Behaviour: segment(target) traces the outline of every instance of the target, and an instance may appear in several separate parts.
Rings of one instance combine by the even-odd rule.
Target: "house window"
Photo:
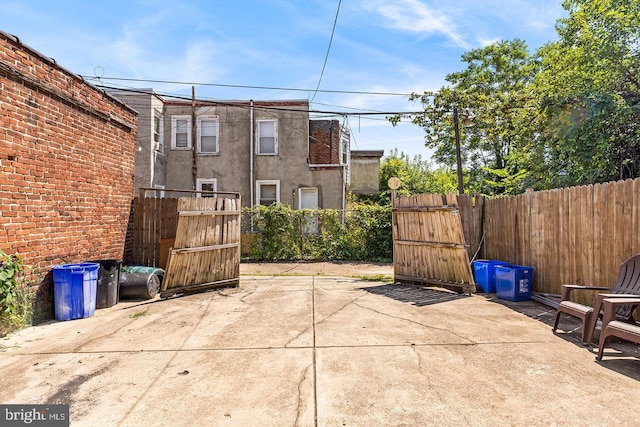
[[[198,132],[198,152],[204,154],[218,154],[218,134],[219,130],[218,119],[216,116],[205,116],[198,118],[197,122]]]
[[[217,179],[203,179],[199,178],[196,180],[197,190],[202,191],[213,191],[213,192],[217,191]],[[197,193],[197,197],[216,197],[216,194],[204,193]]]
[[[349,163],[350,140],[350,136],[349,132],[344,129],[342,129],[341,134],[341,164],[345,165]]]
[[[280,200],[280,181],[276,180],[271,180],[267,181],[256,181],[256,192],[258,203],[262,205],[270,205],[274,203],[278,203]]]
[[[257,140],[258,145],[257,150],[258,154],[269,155],[277,154],[277,124],[276,120],[257,120],[258,137]]]
[[[164,152],[163,136],[163,124],[162,115],[158,112],[154,112],[153,131],[153,135],[154,149],[159,152]]]
[[[172,144],[171,148],[175,150],[187,150],[191,149],[191,116],[172,116]]]

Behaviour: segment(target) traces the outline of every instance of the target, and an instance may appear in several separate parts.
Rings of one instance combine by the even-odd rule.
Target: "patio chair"
[[[640,297],[640,253],[629,258],[622,263],[615,285],[611,288],[607,287],[574,285],[563,285],[562,290],[561,301],[557,309],[554,325],[552,330],[555,332],[559,322],[560,314],[564,313],[581,319],[583,324],[582,340],[583,344],[587,345],[591,343],[603,302],[604,298],[615,298]],[[575,290],[611,291],[607,293],[599,293],[596,297],[594,307],[590,307],[585,305],[570,301],[571,292]],[[616,318],[623,321],[629,322],[633,322],[633,309],[629,304],[617,305],[616,314]]]
[[[615,320],[617,307],[628,305],[633,308],[640,305],[640,298],[603,298],[604,311],[602,323],[602,330],[600,336],[598,351],[596,358],[598,360],[602,360],[606,339],[610,336],[615,336],[625,340],[640,344],[640,325],[627,323],[621,321]]]

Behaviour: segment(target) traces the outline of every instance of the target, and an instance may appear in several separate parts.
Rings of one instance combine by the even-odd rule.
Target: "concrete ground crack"
[[[303,404],[302,393],[302,386],[306,379],[309,371],[313,367],[313,363],[310,363],[305,369],[303,373],[302,377],[298,383],[298,388],[297,386],[298,394],[298,402],[296,412],[296,417],[293,425],[298,426],[299,419],[301,414],[301,409]]]
[[[73,350],[67,352],[70,353],[76,353],[80,352],[82,348],[86,348],[88,345],[93,343],[97,341],[101,341],[109,337],[114,336],[118,333],[126,328],[131,326],[137,320],[134,318],[126,323],[112,331],[95,337],[84,342],[80,345],[76,346]]]
[[[285,343],[284,348],[288,348],[291,343],[306,333],[310,330],[311,330],[313,326],[309,326],[303,330],[298,334]]]
[[[359,305],[355,302],[363,296],[361,295],[360,295],[345,304],[337,310],[330,314],[322,318],[323,319],[314,324],[316,325],[316,326],[327,320],[343,310],[348,306],[352,304]]]
[[[257,285],[254,284],[252,289],[251,290],[247,290],[247,293],[238,299],[244,304],[250,304],[244,300],[254,294],[257,290]]]
[[[136,408],[145,397],[154,387],[159,380],[165,373],[167,369],[181,352],[186,344],[200,324],[209,310],[214,299],[214,295],[212,294],[209,299],[207,305],[200,315],[198,320],[193,327],[190,333],[185,338],[179,348],[175,351],[171,358],[167,361],[163,367],[158,367],[156,376],[146,388],[142,391],[140,395],[123,415],[117,425],[120,426],[125,424],[128,417]]]
[[[415,346],[410,346],[416,355],[418,359],[418,366],[421,374],[427,381],[430,390],[434,391],[436,395],[441,403],[446,404],[445,400],[437,389],[438,388],[434,388],[430,377],[427,372],[424,371],[423,366],[423,360],[418,350]]]
[[[372,311],[381,315],[393,318],[415,324],[419,325],[426,328],[447,332],[459,338],[467,341],[471,344],[477,345],[478,343],[466,337],[460,335],[450,330],[445,328],[441,328],[426,324],[413,320],[398,316],[396,316],[376,310],[372,308],[358,304],[355,300],[351,302],[357,306],[364,309]]]

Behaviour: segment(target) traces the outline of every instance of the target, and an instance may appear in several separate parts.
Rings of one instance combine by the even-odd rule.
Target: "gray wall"
[[[110,94],[122,101],[138,113],[137,148],[135,158],[135,185],[136,191],[142,187],[153,187],[156,185],[166,185],[165,169],[166,165],[165,154],[154,149],[153,144],[154,123],[153,119],[155,110],[162,115],[163,111],[163,101],[149,90],[149,92],[137,93],[122,91],[110,91]],[[166,151],[166,132],[165,134],[165,153]]]
[[[340,168],[329,170],[310,170],[308,162],[309,150],[309,125],[308,106],[306,102],[300,103],[285,102],[282,107],[285,111],[261,108],[260,101],[254,108],[254,139],[253,143],[254,179],[252,184],[250,179],[251,143],[250,106],[246,104],[231,106],[220,105],[210,106],[198,106],[196,110],[197,114],[217,115],[219,123],[218,143],[219,147],[219,154],[196,154],[197,178],[217,179],[217,191],[241,192],[243,206],[250,206],[252,189],[254,193],[254,204],[257,203],[255,182],[261,180],[280,180],[280,201],[298,208],[298,187],[319,187],[319,208],[342,208],[342,172]],[[192,174],[193,154],[191,150],[171,150],[171,115],[191,115],[191,104],[166,103],[165,107],[164,125],[167,167],[167,188],[186,189],[196,189]],[[261,119],[277,119],[278,143],[277,155],[256,155],[257,121]],[[268,104],[278,107],[278,100]]]

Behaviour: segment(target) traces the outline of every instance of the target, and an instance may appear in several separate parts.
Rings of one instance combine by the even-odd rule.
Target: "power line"
[[[382,112],[378,110],[369,109],[354,107],[339,105],[316,102],[313,102],[313,104],[331,107],[346,108],[344,109],[363,111],[369,111]]]
[[[391,112],[377,111],[364,111],[358,112],[334,111],[311,109],[305,109],[282,107],[257,105],[252,107],[248,102],[238,102],[222,101],[211,98],[200,98],[195,101],[226,106],[230,106],[244,108],[253,108],[257,110],[271,111],[303,112],[311,114],[321,114],[337,116],[377,116],[384,115],[389,116],[422,114],[422,111],[395,111]],[[115,87],[111,86],[101,85],[100,87],[106,90],[117,90],[125,92],[144,94],[151,95],[152,93],[147,90],[132,88]],[[153,91],[154,94],[182,101],[191,101],[191,97],[185,95],[165,94]]]
[[[311,100],[312,101],[315,99],[323,77],[328,59],[332,43],[339,14],[341,4],[341,0],[339,0],[334,21],[332,30],[329,42],[322,69],[316,89]]]
[[[268,86],[260,86],[210,83],[198,82],[191,82],[151,79],[139,79],[118,77],[90,76],[80,75],[84,80],[99,81],[105,80],[112,81],[126,81],[146,83],[154,83],[193,86],[200,86],[221,87],[247,89],[271,90],[278,91],[303,92],[313,92],[313,89],[276,87]],[[397,96],[410,97],[411,93],[382,92],[362,91],[316,89],[315,92],[364,95],[381,96]]]

